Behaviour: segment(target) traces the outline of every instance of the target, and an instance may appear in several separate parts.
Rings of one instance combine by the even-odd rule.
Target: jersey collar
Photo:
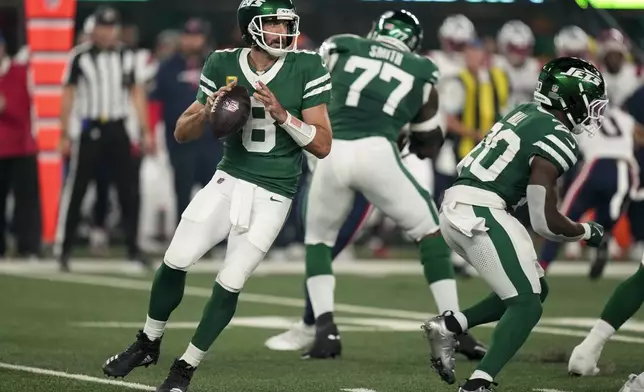
[[[284,60],[286,56],[280,57],[270,69],[261,75],[258,75],[252,71],[249,64],[248,59],[251,49],[249,48],[242,49],[240,54],[239,61],[240,67],[245,77],[251,84],[254,88],[258,81],[260,81],[267,85],[277,74],[280,70],[284,64]]]

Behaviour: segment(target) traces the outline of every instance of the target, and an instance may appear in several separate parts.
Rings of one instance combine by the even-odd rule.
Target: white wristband
[[[582,240],[587,240],[591,238],[591,235],[592,233],[590,225],[587,223],[583,223],[581,224],[585,231],[584,236],[583,234]]]
[[[279,124],[294,140],[299,146],[303,147],[311,143],[315,137],[316,133],[316,127],[312,125],[307,124],[293,116],[287,111],[287,119],[283,124]]]

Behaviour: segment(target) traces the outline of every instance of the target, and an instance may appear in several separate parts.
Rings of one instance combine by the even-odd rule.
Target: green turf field
[[[297,353],[271,352],[262,345],[265,339],[296,320],[301,311],[301,277],[294,274],[256,276],[250,280],[243,294],[232,326],[225,330],[195,374],[191,391],[297,391],[302,392],[367,391],[457,391],[458,387],[444,385],[428,367],[428,350],[419,328],[424,315],[435,311],[429,291],[421,275],[377,276],[339,275],[336,294],[337,308],[336,315],[344,345],[343,359],[323,361],[301,361]],[[48,272],[10,272],[0,269],[0,391],[27,392],[153,390],[163,379],[174,357],[181,355],[191,337],[209,293],[214,273],[190,273],[183,303],[174,314],[163,342],[160,363],[147,369],[137,369],[124,381],[129,384],[106,384],[100,368],[103,361],[131,343],[145,318],[150,280],[148,275],[126,276],[113,272],[62,275]],[[607,347],[600,363],[601,375],[594,378],[573,379],[566,375],[567,356],[591,326],[619,279],[607,279],[593,283],[584,276],[573,277],[551,276],[550,293],[541,324],[513,362],[498,376],[499,391],[523,391],[617,392],[629,374],[644,372],[644,322],[642,311]],[[467,306],[489,292],[482,281],[472,279],[458,282],[462,306]],[[456,375],[461,379],[468,377],[475,365],[459,358]],[[492,328],[480,326],[472,332],[482,340],[489,341]]]

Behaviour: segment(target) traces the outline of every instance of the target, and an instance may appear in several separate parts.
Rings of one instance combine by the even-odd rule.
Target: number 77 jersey
[[[439,74],[436,65],[429,59],[410,52],[404,52],[391,47],[382,42],[347,34],[334,36],[325,41],[320,51],[331,73],[333,99],[329,107],[329,111],[334,139],[351,140],[379,136],[395,141],[404,125],[413,121],[428,98],[432,87],[437,81]]]
[[[542,157],[556,166],[560,176],[575,165],[579,152],[578,145],[574,136],[567,127],[537,103],[526,103],[518,106],[492,127],[486,137],[457,165],[458,178],[454,185],[466,185],[494,192],[503,199],[507,208],[516,207],[524,203],[531,170],[530,165],[534,156]]]

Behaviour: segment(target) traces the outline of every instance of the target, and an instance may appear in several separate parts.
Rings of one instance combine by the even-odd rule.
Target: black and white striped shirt
[[[113,49],[101,49],[89,43],[80,45],[74,48],[62,81],[65,86],[71,85],[76,87],[75,103],[80,117],[84,119],[104,121],[111,121],[124,119],[129,114],[129,108],[132,104],[130,100],[130,90],[135,84],[140,83],[139,77],[136,72],[134,52],[130,49],[120,46]]]

